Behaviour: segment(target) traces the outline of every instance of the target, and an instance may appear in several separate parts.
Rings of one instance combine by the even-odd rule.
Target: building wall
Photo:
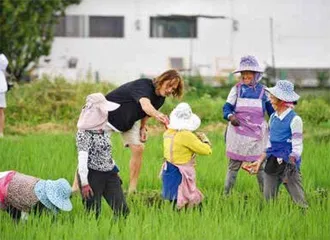
[[[83,79],[90,73],[94,76],[97,70],[101,79],[118,84],[129,81],[144,75],[156,75],[170,67],[169,62],[169,57],[183,57],[186,69],[190,66],[190,58],[194,67],[203,66],[199,68],[203,75],[217,75],[221,69],[233,68],[238,65],[241,56],[247,54],[255,54],[263,65],[272,63],[272,56],[270,36],[270,17],[273,18],[275,65],[279,67],[330,67],[330,28],[325,26],[330,26],[330,1],[322,0],[280,0],[276,1],[264,0],[169,0],[165,1],[137,0],[82,0],[82,4],[70,6],[65,14],[72,15],[125,16],[124,38],[77,38],[59,37],[55,38],[50,56],[51,62],[44,68],[54,72],[61,72],[68,77]],[[199,18],[198,23],[198,37],[194,39],[181,39],[149,38],[149,20],[152,15],[183,14],[224,15],[238,20],[240,29],[236,32],[232,32],[232,21],[228,19],[209,19]],[[78,69],[72,70],[66,69],[66,61],[71,57],[78,57]],[[135,29],[137,19],[140,23],[140,30]]]

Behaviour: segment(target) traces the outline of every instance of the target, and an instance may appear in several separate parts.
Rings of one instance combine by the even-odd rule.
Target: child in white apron
[[[268,136],[268,129],[267,124],[264,118],[266,110],[269,116],[275,111],[265,93],[265,86],[260,83],[263,71],[260,67],[255,57],[251,56],[241,57],[240,66],[234,73],[241,73],[241,81],[232,88],[229,94],[226,102],[223,108],[224,118],[228,120],[228,126],[226,132],[226,154],[229,159],[229,163],[225,183],[225,194],[229,194],[235,183],[238,171],[245,163],[250,163],[257,160],[266,147]],[[257,176],[261,192],[263,188],[263,172],[261,169]]]

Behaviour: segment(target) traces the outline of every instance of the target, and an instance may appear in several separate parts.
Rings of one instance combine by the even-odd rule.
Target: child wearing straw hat
[[[202,133],[196,135],[193,131],[197,130],[201,122],[200,118],[192,112],[191,107],[186,103],[179,103],[170,115],[170,124],[164,134],[164,157],[165,161],[161,170],[162,184],[162,195],[164,199],[169,200],[180,209],[184,207],[192,207],[200,204],[203,198],[202,194],[196,185],[195,158],[197,154],[208,155],[212,153],[210,140]]]
[[[71,192],[71,187],[67,180],[62,178],[57,180],[44,180],[14,171],[7,171],[5,172],[0,172],[0,208],[7,211],[14,220],[18,221],[21,217],[23,212],[27,213],[31,212],[40,213],[46,210],[55,214],[59,212],[59,210],[66,211],[72,211],[72,204],[70,200]]]
[[[229,194],[235,183],[239,169],[258,159],[266,147],[268,135],[268,127],[265,119],[265,111],[270,116],[274,111],[268,98],[265,93],[265,86],[260,83],[263,71],[259,65],[257,59],[253,56],[244,56],[241,59],[239,68],[232,73],[241,73],[241,81],[232,88],[223,107],[223,117],[228,120],[228,126],[226,130],[226,154],[229,159],[228,168],[225,183],[225,194]],[[263,173],[261,168],[257,177],[261,192],[263,188]]]
[[[301,180],[300,168],[301,164],[301,156],[303,149],[303,123],[301,118],[293,109],[295,103],[299,100],[299,95],[294,92],[294,85],[290,82],[286,80],[279,80],[274,87],[265,89],[270,93],[270,100],[276,112],[272,114],[269,120],[270,131],[270,135],[267,149],[256,162],[251,165],[253,171],[258,172],[262,163],[266,160],[264,180],[264,195],[267,200],[275,198],[278,193],[279,185],[283,183],[295,203],[303,207],[307,207]]]
[[[85,208],[89,212],[94,209],[97,219],[101,211],[101,203],[102,195],[113,210],[115,217],[123,216],[127,216],[129,212],[121,185],[122,183],[118,174],[119,170],[112,156],[112,149],[110,141],[110,132],[111,128],[108,122],[108,112],[113,111],[119,107],[119,104],[113,102],[107,101],[103,94],[99,93],[94,93],[87,96],[85,105],[82,110],[77,124],[78,130],[76,136],[76,141],[78,153],[78,181]]]

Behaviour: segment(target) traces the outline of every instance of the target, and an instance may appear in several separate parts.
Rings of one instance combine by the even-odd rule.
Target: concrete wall
[[[61,72],[68,77],[85,79],[88,71],[94,75],[95,71],[99,72],[100,78],[118,84],[138,78],[141,74],[150,75],[157,75],[170,67],[169,62],[169,57],[183,57],[186,68],[190,66],[190,59],[192,54],[193,66],[204,65],[209,66],[200,69],[203,75],[217,75],[219,68],[233,68],[238,65],[241,56],[247,54],[255,54],[263,65],[272,63],[272,56],[270,36],[270,16],[274,22],[274,43],[275,63],[277,67],[322,67],[326,68],[330,66],[330,1],[322,0],[279,0],[275,1],[259,0],[169,0],[165,1],[147,0],[83,0],[81,4],[72,6],[67,9],[67,15],[124,16],[124,38],[77,38],[57,37],[54,42],[50,57],[51,62],[40,69],[40,72]],[[168,14],[184,14],[223,15],[239,20],[239,29],[236,33],[232,31],[232,21],[228,19],[221,19],[213,20],[201,18],[198,21],[197,39],[181,39],[149,38],[149,21],[151,16]],[[71,57],[78,57],[78,67],[74,70],[66,69],[66,61]],[[135,28],[136,20],[140,21],[140,31]]]

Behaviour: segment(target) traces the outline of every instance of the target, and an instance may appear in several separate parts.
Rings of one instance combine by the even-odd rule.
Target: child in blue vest
[[[301,156],[303,149],[303,126],[302,119],[293,111],[294,105],[299,98],[299,95],[294,92],[294,85],[290,82],[286,80],[281,80],[277,82],[275,87],[265,89],[270,93],[270,99],[275,111],[271,116],[269,121],[270,133],[269,141],[267,146],[267,150],[262,155],[258,161],[252,164],[252,173],[258,172],[260,166],[265,159],[266,163],[264,169],[264,195],[267,200],[273,199],[277,195],[280,183],[283,183],[295,203],[303,207],[307,207],[301,180],[300,170],[301,162]]]
[[[239,68],[233,72],[241,74],[241,81],[232,88],[229,94],[223,109],[224,118],[228,120],[228,126],[226,132],[226,154],[229,159],[229,163],[225,183],[225,194],[229,194],[235,183],[239,169],[259,159],[266,147],[268,138],[268,126],[265,120],[265,111],[269,116],[275,111],[265,93],[265,86],[260,83],[262,76],[263,69],[259,65],[257,59],[253,56],[244,56],[241,59]],[[263,187],[263,172],[261,169],[257,176],[260,190],[262,191]]]

